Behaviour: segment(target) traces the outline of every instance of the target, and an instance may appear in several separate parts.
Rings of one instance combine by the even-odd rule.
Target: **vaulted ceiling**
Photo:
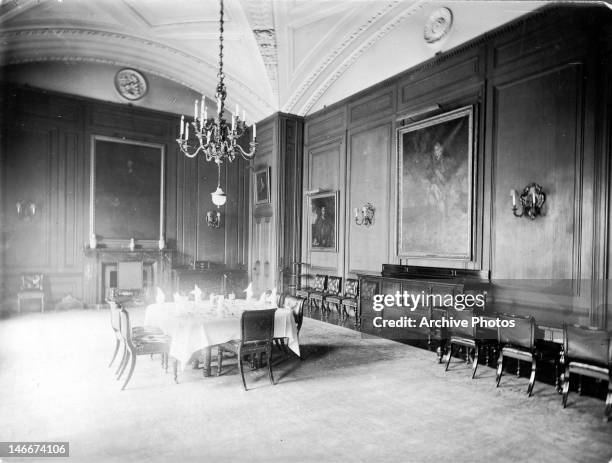
[[[239,102],[253,118],[260,119],[276,111],[305,115],[387,78],[543,5],[543,1],[452,0],[444,2],[419,0],[225,0],[224,64],[228,91],[228,108]],[[4,67],[35,63],[87,63],[136,68],[146,74],[166,79],[213,99],[218,71],[219,0],[1,0],[0,5],[0,65]],[[423,39],[424,26],[431,14],[444,5],[452,11],[452,26],[449,33],[440,41],[430,44]]]

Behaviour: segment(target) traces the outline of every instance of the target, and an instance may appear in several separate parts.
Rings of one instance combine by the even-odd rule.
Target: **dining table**
[[[293,313],[290,309],[279,308],[274,304],[256,300],[234,299],[213,299],[209,300],[168,302],[155,303],[146,307],[144,324],[160,328],[163,332],[171,337],[171,342],[169,354],[183,369],[195,353],[204,353],[204,376],[210,376],[211,366],[211,347],[241,338],[241,314],[246,310],[259,310],[275,308],[274,333],[274,338],[285,338],[289,349],[299,357],[300,353],[297,329]]]

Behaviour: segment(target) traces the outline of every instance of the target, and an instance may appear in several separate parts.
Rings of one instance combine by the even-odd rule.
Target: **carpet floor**
[[[612,423],[602,423],[603,400],[571,393],[567,410],[562,408],[560,398],[552,385],[536,382],[533,398],[526,397],[527,379],[507,374],[499,388],[495,388],[495,370],[481,365],[476,379],[470,380],[470,368],[455,358],[448,373],[436,362],[434,353],[391,341],[361,335],[355,331],[306,318],[300,336],[303,360],[275,351],[273,363],[277,386],[270,386],[266,369],[247,372],[248,393],[242,387],[235,360],[224,361],[224,375],[203,378],[201,370],[186,368],[175,385],[171,373],[161,371],[159,358],[139,357],[131,382],[123,392],[108,365],[114,342],[107,309],[42,313],[32,313],[0,320],[0,441],[69,441],[72,462],[166,462],[170,461],[255,462],[520,462],[609,462],[612,458]],[[144,318],[142,308],[131,311],[135,325]]]

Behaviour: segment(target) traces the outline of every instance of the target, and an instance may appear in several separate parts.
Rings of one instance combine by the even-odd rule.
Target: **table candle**
[[[512,201],[513,207],[516,207],[516,193],[514,189],[512,189],[510,193],[511,193],[512,199]]]

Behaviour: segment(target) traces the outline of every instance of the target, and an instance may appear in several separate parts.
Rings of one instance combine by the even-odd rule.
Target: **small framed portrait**
[[[337,232],[338,228],[337,217],[337,213],[338,195],[336,191],[314,194],[309,196],[309,229],[310,233],[309,240],[309,246],[311,251],[337,252]]]
[[[259,170],[254,173],[255,195],[255,204],[265,204],[270,203],[270,192],[271,188],[270,177],[270,167],[266,167],[266,168]]]

